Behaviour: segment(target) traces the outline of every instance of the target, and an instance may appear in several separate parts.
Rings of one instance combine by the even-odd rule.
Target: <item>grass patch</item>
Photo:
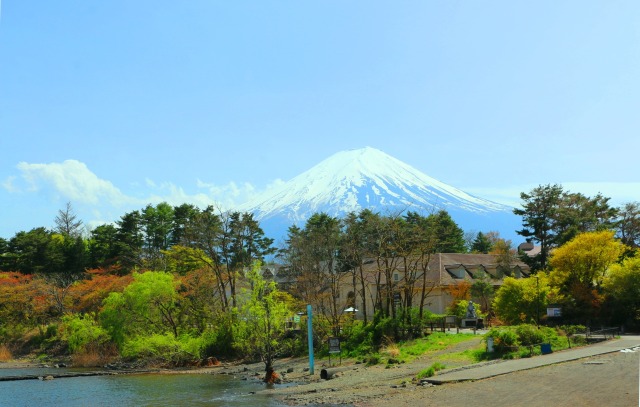
[[[4,345],[0,345],[0,362],[5,362],[9,361],[13,359],[13,357],[10,351],[7,346],[3,344]]]
[[[430,367],[419,372],[416,377],[418,380],[420,379],[434,376],[437,372],[446,368],[446,366],[438,362],[434,363]]]
[[[408,362],[416,358],[429,353],[447,349],[459,343],[470,340],[478,339],[478,336],[471,334],[449,334],[438,332],[430,334],[428,337],[409,341],[400,345],[400,354],[396,357],[403,362]]]

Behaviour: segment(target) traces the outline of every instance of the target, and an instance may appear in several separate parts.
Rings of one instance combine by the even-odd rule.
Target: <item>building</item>
[[[482,254],[436,253],[425,259],[370,259],[364,262],[362,267],[343,274],[341,278],[339,300],[345,308],[354,307],[358,310],[355,317],[363,317],[363,308],[370,318],[374,313],[374,303],[384,307],[390,292],[394,301],[403,301],[407,295],[413,295],[412,307],[419,306],[423,290],[425,293],[424,308],[436,314],[444,314],[453,301],[451,290],[465,282],[471,284],[481,279],[485,279],[497,289],[501,286],[505,277],[523,278],[529,276],[529,266],[519,260],[511,260],[509,264],[501,263],[496,255]],[[363,307],[363,297],[367,305]],[[473,301],[480,302],[480,298]]]

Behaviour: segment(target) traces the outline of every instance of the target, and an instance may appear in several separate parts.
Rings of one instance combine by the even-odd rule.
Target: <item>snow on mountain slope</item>
[[[287,219],[291,223],[300,224],[315,212],[325,212],[333,216],[339,216],[350,212],[368,208],[385,214],[401,210],[408,210],[428,214],[435,210],[444,209],[452,213],[461,211],[469,214],[488,215],[494,213],[512,212],[510,207],[473,196],[428,176],[403,162],[371,147],[339,152],[277,188],[238,208],[239,211],[253,212],[260,221],[275,217]]]

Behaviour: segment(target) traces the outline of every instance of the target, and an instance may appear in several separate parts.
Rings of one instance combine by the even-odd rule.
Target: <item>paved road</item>
[[[436,376],[428,379],[429,383],[440,384],[458,382],[479,380],[514,372],[521,371],[554,364],[571,361],[614,352],[619,352],[626,349],[632,349],[636,348],[640,353],[640,336],[632,335],[623,336],[618,339],[610,340],[582,347],[555,352],[545,355],[528,358],[500,361],[496,363],[479,364],[467,369],[450,372],[443,371]]]

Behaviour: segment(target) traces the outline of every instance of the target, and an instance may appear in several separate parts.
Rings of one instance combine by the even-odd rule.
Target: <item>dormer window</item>
[[[449,269],[447,270],[452,274],[454,278],[458,279],[462,279],[465,277],[466,273],[466,272],[465,268],[460,266],[461,267]]]

